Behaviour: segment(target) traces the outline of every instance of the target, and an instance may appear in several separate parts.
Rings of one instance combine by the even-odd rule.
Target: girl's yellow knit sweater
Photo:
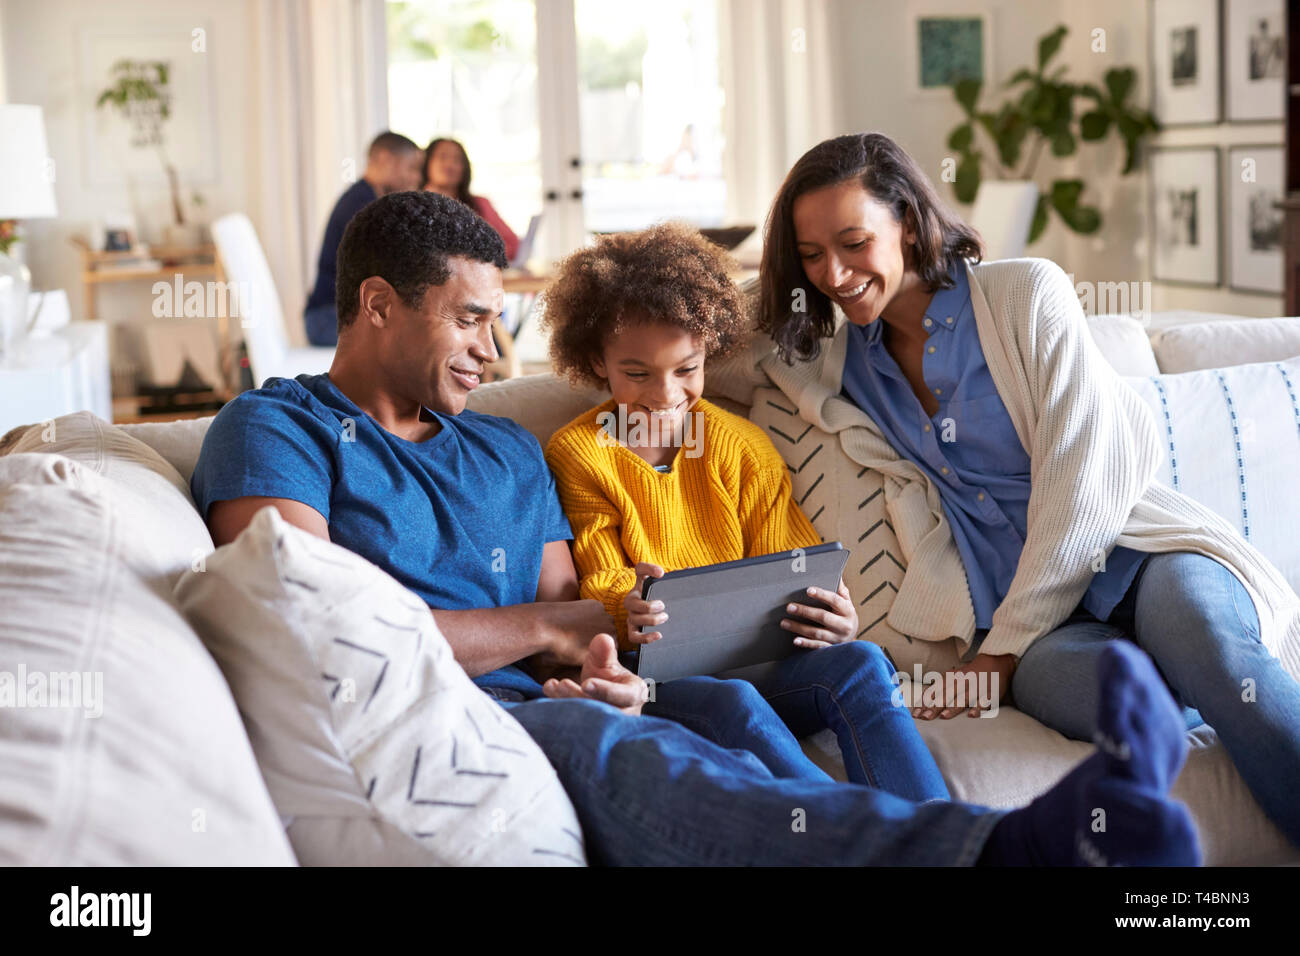
[[[559,429],[547,444],[546,457],[556,476],[558,492],[574,534],[573,548],[582,598],[601,600],[616,623],[619,648],[630,649],[623,598],[635,583],[634,565],[641,560],[659,564],[669,571],[767,554],[822,542],[793,498],[787,467],[760,427],[701,398],[690,411],[700,415],[694,439],[702,453],[690,458],[688,447],[680,447],[668,472],[659,472],[624,445],[599,440],[601,413],[618,412],[612,398]]]

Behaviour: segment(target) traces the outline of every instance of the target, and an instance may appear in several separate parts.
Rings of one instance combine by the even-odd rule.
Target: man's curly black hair
[[[444,284],[450,277],[449,257],[461,257],[506,268],[505,244],[497,232],[472,209],[453,199],[432,192],[406,191],[380,197],[362,209],[350,222],[339,245],[337,257],[336,302],[340,333],[355,320],[359,307],[359,287],[364,280],[377,275],[388,282],[407,306],[418,308],[428,287]]]

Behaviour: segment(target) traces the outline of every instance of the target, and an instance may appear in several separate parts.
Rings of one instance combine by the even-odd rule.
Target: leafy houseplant
[[[1125,103],[1136,82],[1136,71],[1129,66],[1106,70],[1102,89],[1090,83],[1076,84],[1065,79],[1066,65],[1046,73],[1068,30],[1063,24],[1038,39],[1037,69],[1019,68],[1005,84],[1005,88],[1021,87],[1019,94],[992,110],[977,110],[982,83],[974,79],[960,80],[954,87],[955,96],[967,118],[949,134],[947,145],[958,153],[954,186],[956,198],[965,204],[974,200],[982,180],[985,155],[976,145],[976,128],[983,129],[996,148],[994,178],[1031,180],[1044,145],[1048,145],[1053,157],[1064,158],[1076,154],[1079,139],[1092,142],[1104,139],[1113,127],[1125,144],[1124,176],[1136,169],[1138,144],[1159,126],[1150,113]],[[1046,192],[1040,192],[1028,239],[1034,242],[1045,229],[1052,209],[1071,230],[1087,235],[1098,231],[1103,219],[1098,208],[1080,202],[1086,184],[1080,179],[1056,178]],[[1030,153],[1022,171],[1016,172],[1027,147]],[[1084,100],[1082,115],[1076,116],[1076,99]]]
[[[119,110],[131,125],[131,145],[138,148],[156,147],[168,179],[175,224],[179,227],[185,225],[177,174],[166,153],[164,129],[171,112],[171,94],[169,88],[169,64],[164,61],[140,61],[123,59],[116,62],[110,70],[116,81],[100,93],[96,101],[97,109],[109,105]]]

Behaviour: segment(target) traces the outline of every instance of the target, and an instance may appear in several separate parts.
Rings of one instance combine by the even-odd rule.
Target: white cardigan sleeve
[[[1158,468],[1158,436],[1148,409],[1098,352],[1085,326],[1086,319],[1071,283],[1060,267],[1048,260],[1032,260],[1011,281],[999,304],[1015,314],[995,316],[1000,330],[1015,329],[1009,360],[1019,360],[1027,387],[1031,482],[1025,545],[1008,592],[992,618],[992,626],[980,649],[981,653],[1022,655],[1035,640],[1057,627],[1077,606]]]

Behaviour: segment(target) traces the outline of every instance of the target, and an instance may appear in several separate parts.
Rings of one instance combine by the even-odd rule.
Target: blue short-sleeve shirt
[[[466,410],[455,416],[425,410],[443,426],[436,436],[422,442],[410,442],[385,430],[342,394],[325,374],[269,379],[262,388],[241,394],[222,409],[208,430],[191,482],[194,499],[205,519],[213,502],[248,496],[286,497],[312,507],[328,520],[331,540],[376,564],[437,609],[478,609],[535,602],[544,544],[573,537],[557,495],[554,478],[533,435],[512,420]]]
[[[935,415],[927,416],[911,385],[883,343],[884,322],[877,320],[866,326],[850,325],[842,386],[843,394],[870,415],[896,452],[916,464],[939,489],[942,504],[966,572],[978,629],[991,628],[993,613],[1006,595],[1017,568],[1027,532],[1030,489],[1030,461],[992,379],[979,338],[965,265],[958,263],[950,273],[954,288],[936,290],[921,322],[927,336],[922,365],[923,380],[939,404]],[[1081,603],[1086,611],[1105,621],[1130,587],[1145,554],[1117,546],[1105,557]]]

